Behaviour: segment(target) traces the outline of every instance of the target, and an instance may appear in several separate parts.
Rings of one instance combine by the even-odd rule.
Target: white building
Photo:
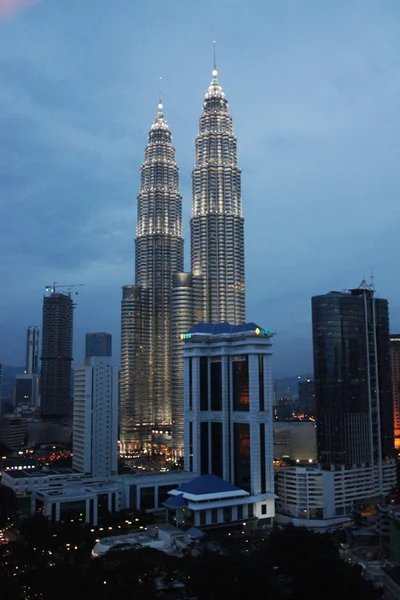
[[[184,342],[185,470],[201,475],[213,474],[247,492],[251,498],[252,512],[256,518],[270,521],[274,516],[273,429],[273,394],[270,362],[272,355],[272,332],[263,330],[253,323],[240,325],[199,323],[183,336]]]
[[[73,468],[82,473],[90,474],[96,477],[108,477],[117,473],[118,416],[118,369],[112,366],[110,357],[92,357],[85,360],[85,366],[75,369],[74,378],[73,446]]]
[[[291,467],[280,469],[276,472],[276,490],[278,497],[276,504],[276,521],[283,524],[290,522],[296,525],[317,528],[325,528],[345,522],[350,518],[357,504],[377,503],[383,500],[381,492],[378,466],[349,468],[343,467],[337,470],[327,470],[316,467]],[[393,460],[382,463],[382,489],[385,495],[390,494],[396,483],[396,467]]]
[[[164,502],[167,512],[167,519],[173,526],[184,528],[191,526],[203,528],[208,528],[246,523],[250,525],[256,522],[267,527],[271,524],[272,511],[274,506],[274,494],[265,494],[262,503],[259,507],[260,496],[254,497],[248,492],[212,474],[205,474],[182,484],[177,488],[169,492],[170,498]],[[253,511],[258,508],[258,515]]]

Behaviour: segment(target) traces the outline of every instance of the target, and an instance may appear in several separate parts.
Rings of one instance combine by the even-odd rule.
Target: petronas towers
[[[228,322],[237,324],[245,322],[244,233],[241,194],[241,173],[238,167],[236,140],[226,98],[217,78],[218,72],[214,69],[211,82],[205,97],[196,140],[195,165],[192,175],[191,273],[183,273],[182,200],[179,189],[179,176],[170,131],[160,102],[157,116],[151,128],[141,171],[141,181],[137,204],[137,232],[135,244],[135,284],[123,286],[122,309],[120,398],[120,437],[122,451],[126,453],[136,451],[169,451],[171,447],[175,456],[181,455],[183,447],[183,368],[181,336],[198,322]]]

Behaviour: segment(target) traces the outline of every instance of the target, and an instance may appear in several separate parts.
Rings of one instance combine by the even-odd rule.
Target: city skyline
[[[312,370],[310,297],[360,280],[373,269],[378,293],[389,300],[391,332],[400,329],[400,287],[393,277],[392,257],[398,254],[398,174],[395,159],[400,122],[396,104],[400,83],[394,23],[400,11],[398,6],[360,2],[323,7],[314,2],[300,2],[288,12],[270,3],[255,3],[244,12],[239,3],[230,3],[230,17],[226,20],[227,3],[221,2],[208,19],[212,4],[206,2],[196,14],[196,28],[191,10],[173,1],[161,21],[154,22],[147,7],[136,8],[121,0],[124,11],[115,12],[100,1],[94,14],[72,0],[68,16],[61,20],[59,3],[43,0],[1,22],[0,104],[2,112],[1,168],[4,206],[0,232],[3,242],[3,262],[0,275],[5,283],[0,320],[4,340],[0,350],[5,365],[24,365],[24,334],[29,323],[41,323],[42,289],[53,279],[85,283],[76,300],[74,364],[83,360],[85,331],[110,331],[119,349],[120,286],[131,280],[135,204],[145,135],[158,94],[158,76],[163,75],[163,97],[177,152],[183,200],[184,237],[188,250],[191,201],[190,178],[194,157],[193,146],[201,100],[212,63],[212,40],[217,38],[220,78],[227,90],[239,145],[246,224],[246,296],[248,317],[277,331],[274,362],[275,377]],[[184,269],[190,268],[187,250]],[[153,43],[148,45],[150,26]],[[164,31],[167,23],[168,46]]]

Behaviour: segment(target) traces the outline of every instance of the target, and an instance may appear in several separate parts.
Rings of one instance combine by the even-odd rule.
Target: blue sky
[[[186,266],[189,270],[189,223],[191,207],[191,174],[198,120],[212,69],[212,40],[217,39],[220,81],[228,97],[239,149],[245,218],[247,318],[277,332],[275,347],[275,376],[303,373],[312,369],[310,299],[312,295],[356,286],[372,267],[379,296],[389,298],[392,331],[400,330],[400,279],[398,275],[400,240],[399,98],[400,94],[400,3],[389,0],[338,0],[330,3],[317,0],[169,0],[146,2],[127,0],[42,0],[0,17],[0,279],[0,352],[6,365],[23,364],[25,327],[41,323],[43,287],[55,280],[62,283],[81,283],[75,314],[75,358],[79,363],[84,353],[84,332],[99,330],[113,333],[115,357],[119,361],[120,286],[133,282],[136,206],[141,162],[149,128],[156,113],[159,75],[163,77],[164,110],[174,136],[183,200]]]

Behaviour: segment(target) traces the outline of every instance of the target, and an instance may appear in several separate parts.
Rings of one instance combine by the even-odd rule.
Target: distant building
[[[92,333],[86,333],[85,348],[85,358],[94,357],[112,357],[112,335],[108,333],[100,332],[94,332]]]
[[[393,411],[394,419],[394,442],[396,450],[400,452],[400,334],[390,334],[390,354],[391,360],[392,382]]]
[[[274,432],[274,460],[287,460],[302,463],[315,462],[317,459],[316,426],[314,422],[304,421],[287,421],[285,422],[274,422],[273,428]]]
[[[287,420],[292,418],[295,408],[294,402],[292,398],[282,397],[275,399],[275,405],[274,410],[275,416],[278,420],[283,421]]]
[[[269,519],[274,516],[273,442],[272,381],[271,373],[272,341],[273,334],[260,328],[254,323],[233,326],[227,323],[217,324],[201,323],[192,328],[184,337],[185,449],[185,470],[201,475],[213,474],[249,493],[248,503],[252,504],[254,518]]]
[[[26,420],[12,415],[6,415],[0,421],[0,443],[12,450],[18,450],[24,445],[25,437],[26,439],[28,425]]]
[[[394,451],[393,432],[393,413],[389,345],[389,321],[387,300],[376,297],[373,289],[364,282],[360,287],[346,292],[333,292],[312,298],[313,341],[318,450],[320,463],[324,465],[378,465],[384,458],[393,456]]]
[[[71,374],[73,331],[73,302],[70,294],[52,292],[50,295],[44,297],[43,308],[43,323],[42,352],[41,361],[42,365],[41,380],[41,413],[43,419],[61,422],[72,417]]]
[[[36,407],[38,401],[39,383],[39,379],[38,375],[33,373],[29,374],[25,373],[26,374],[20,374],[15,376],[14,401],[15,408],[23,406]]]
[[[303,414],[314,416],[316,411],[315,394],[315,385],[313,380],[308,379],[305,381],[299,381],[298,386],[298,413]]]
[[[25,370],[26,374],[39,374],[39,366],[38,362],[39,356],[39,328],[36,326],[29,326],[27,330],[26,349],[26,357]]]
[[[74,405],[73,428],[73,468],[80,472],[97,477],[106,477],[117,474],[118,415],[118,369],[112,366],[110,358],[106,357],[90,357],[85,360],[85,366],[75,369],[74,376]]]

